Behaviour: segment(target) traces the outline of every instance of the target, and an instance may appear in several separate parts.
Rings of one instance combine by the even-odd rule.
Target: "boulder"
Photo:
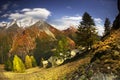
[[[59,57],[53,56],[52,56],[47,60],[51,63],[52,67],[60,65],[64,62],[64,59]]]
[[[45,60],[43,62],[42,60],[43,67],[46,68],[48,64],[48,62],[49,61]]]

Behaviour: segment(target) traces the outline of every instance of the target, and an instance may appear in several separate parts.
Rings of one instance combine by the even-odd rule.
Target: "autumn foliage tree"
[[[15,54],[13,61],[13,71],[16,72],[24,72],[25,71],[25,67],[24,64],[20,58],[16,55]]]
[[[25,60],[25,64],[26,68],[31,68],[32,66],[32,61],[30,56],[28,55],[26,55]]]

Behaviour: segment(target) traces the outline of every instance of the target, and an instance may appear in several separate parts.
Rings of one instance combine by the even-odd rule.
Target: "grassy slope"
[[[101,72],[104,73],[103,77],[105,78],[106,75],[106,80],[113,80],[113,76],[114,78],[117,77],[113,75],[119,74],[117,75],[120,76],[120,29],[117,30],[112,32],[111,31],[110,35],[106,36],[106,40],[105,38],[104,41],[101,41],[93,45],[92,50],[89,51],[89,56],[91,56],[92,57],[90,61],[91,63],[88,65],[89,64],[81,66],[80,65],[79,69],[69,75],[67,75],[67,80],[84,80],[82,79],[87,80],[91,80],[90,78],[92,77],[97,80],[99,78],[103,79],[102,78],[102,75],[98,75],[100,74],[97,72]],[[109,75],[107,79],[107,77],[106,73],[107,74]],[[118,79],[115,80],[120,80],[119,76]]]
[[[96,43],[93,48],[95,50],[92,52],[90,52],[94,54],[92,59],[91,60],[92,63],[93,61],[95,68],[99,68],[101,72],[108,73],[112,73],[110,72],[117,74],[120,72],[120,29],[119,29],[115,31],[114,31],[109,35],[108,35],[104,41],[100,41],[97,45]],[[107,68],[109,67],[110,69]]]
[[[76,61],[69,63],[66,64],[61,66],[50,68],[46,69],[42,68],[37,68],[39,67],[29,69],[25,71],[27,72],[23,73],[19,73],[7,72],[4,71],[0,73],[0,77],[2,77],[0,79],[5,80],[7,80],[4,78],[9,78],[11,80],[63,80],[61,79],[65,77],[64,76],[68,75],[67,74],[72,72],[78,69],[79,66],[89,62],[91,60],[89,59],[91,58],[87,57],[83,59],[80,59]]]

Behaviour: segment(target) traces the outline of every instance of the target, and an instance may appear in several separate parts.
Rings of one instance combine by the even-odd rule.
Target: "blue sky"
[[[116,17],[118,13],[117,6],[117,0],[2,0],[0,3],[0,25],[2,25],[2,22],[6,22],[8,23],[14,19],[16,19],[18,20],[18,24],[21,23],[21,25],[26,26],[30,26],[28,25],[32,24],[41,19],[46,21],[57,28],[58,29],[65,29],[69,27],[70,26],[77,26],[81,20],[84,12],[88,12],[91,15],[95,22],[100,35],[101,35],[104,29],[103,28],[104,21],[106,17],[108,17],[112,23],[115,18]]]

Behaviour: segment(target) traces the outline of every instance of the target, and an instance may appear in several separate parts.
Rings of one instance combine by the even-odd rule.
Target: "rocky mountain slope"
[[[120,64],[120,29],[116,29],[118,30],[114,30],[108,35],[107,36],[105,40],[101,41],[96,44],[93,45],[92,49],[88,52],[86,52],[87,56],[90,56],[91,58],[90,62],[86,63],[88,64],[83,64],[83,65],[78,67],[80,68],[78,69],[74,72],[68,75],[66,79],[71,80],[85,80],[83,79],[88,80],[120,80],[120,66],[119,68]]]
[[[65,30],[62,31],[64,35],[69,36],[72,40],[76,41],[76,35],[77,29],[75,27],[71,26]]]
[[[119,34],[120,30],[120,29],[117,30],[112,32],[106,40],[102,41],[97,44],[96,43],[93,47],[94,50],[92,52],[94,56],[93,57],[91,60],[91,63],[94,63],[94,66],[98,66],[96,67],[99,68],[101,72],[102,71],[106,73],[112,73],[110,72],[115,73],[119,73],[120,69],[119,67],[120,65],[120,35],[119,37],[120,33]]]

